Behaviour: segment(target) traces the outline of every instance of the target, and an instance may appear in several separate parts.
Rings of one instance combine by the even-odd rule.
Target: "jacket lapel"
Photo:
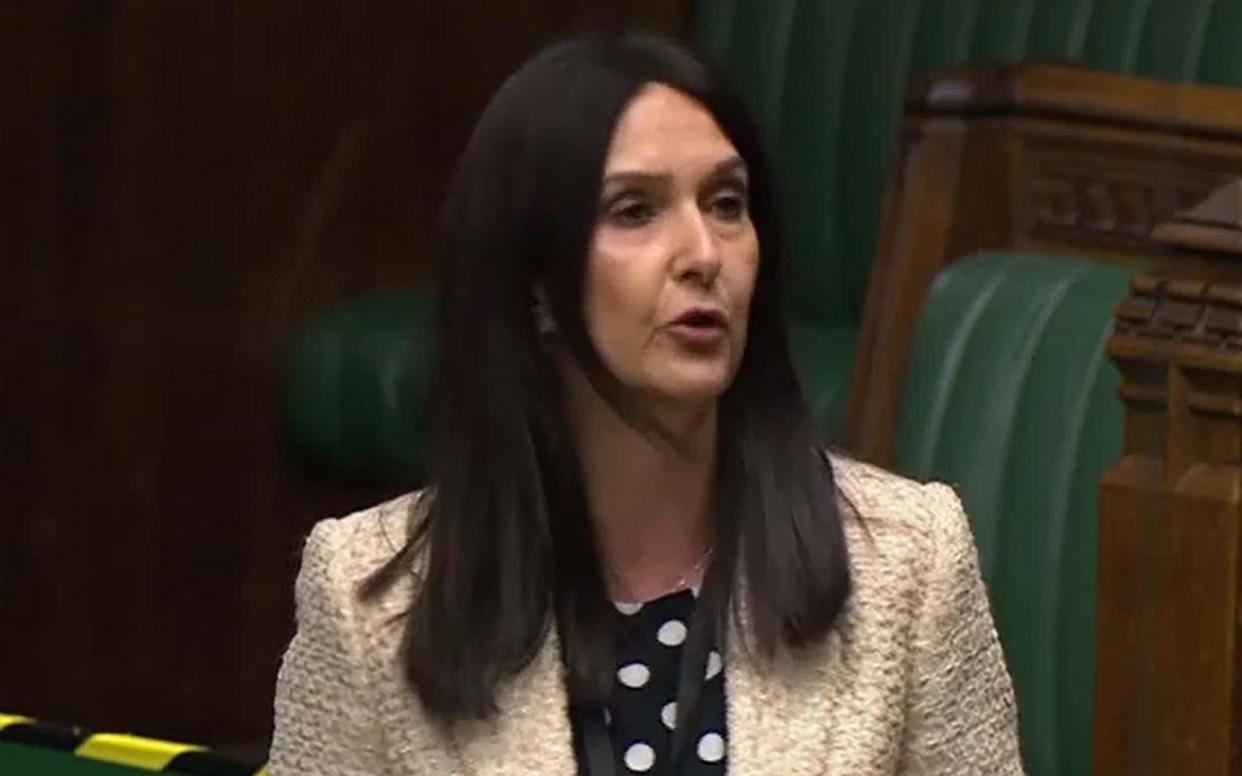
[[[728,771],[731,776],[755,776],[778,773],[784,776],[818,776],[825,773],[829,757],[831,708],[834,704],[830,686],[831,666],[836,660],[838,646],[835,631],[824,644],[791,655],[781,656],[768,665],[762,665],[737,646],[742,636],[735,627],[725,662],[728,750]]]

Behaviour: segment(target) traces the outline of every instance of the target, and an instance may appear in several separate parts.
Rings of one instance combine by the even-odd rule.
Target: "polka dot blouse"
[[[685,589],[642,604],[616,603],[619,636],[618,661],[613,693],[604,713],[619,775],[638,773],[667,774],[671,758],[672,734],[677,718],[676,699],[681,655],[696,601],[694,593]],[[681,774],[707,776],[725,774],[726,765],[725,690],[721,656],[715,649],[709,652],[698,716],[688,722],[696,731],[688,741]],[[575,718],[573,728],[580,773],[588,773],[580,721]]]

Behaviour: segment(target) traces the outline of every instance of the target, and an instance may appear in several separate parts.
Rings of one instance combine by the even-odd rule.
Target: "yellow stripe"
[[[0,730],[12,725],[28,723],[34,721],[29,718],[19,716],[0,713]]]
[[[173,758],[187,751],[201,751],[203,747],[168,742],[128,735],[103,733],[91,736],[77,748],[75,753],[79,756],[137,768],[158,771],[165,767]]]
[[[268,776],[268,770],[266,764],[256,772],[253,776]]]

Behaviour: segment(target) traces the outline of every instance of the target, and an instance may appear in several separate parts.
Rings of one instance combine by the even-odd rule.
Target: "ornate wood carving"
[[[1160,271],[1138,275],[1116,313],[1116,324],[1107,349],[1124,374],[1121,395],[1127,406],[1127,434],[1123,456],[1104,477],[1101,490],[1095,773],[1237,774],[1242,730],[1236,707],[1242,688],[1242,651],[1239,647],[1239,592],[1242,586],[1242,251],[1226,254],[1221,246],[1242,245],[1242,211],[1239,185],[1231,182],[1155,231],[1170,247],[1170,259]]]
[[[1229,178],[1225,173],[1188,170],[1138,154],[1121,154],[1109,147],[1068,150],[1044,147],[1034,143],[1024,150],[1018,176],[1022,186],[1016,209],[1018,218],[1018,239],[1041,243],[1103,242],[1114,247],[1133,247],[1150,252],[1153,226],[1193,203],[1200,202]]]
[[[1131,294],[1119,306],[1116,316],[1116,336],[1152,340],[1171,346],[1177,345],[1213,353],[1242,353],[1242,285],[1177,279],[1143,274],[1135,278],[1131,286]]]
[[[1153,239],[1174,246],[1180,245],[1207,251],[1242,252],[1242,234],[1236,225],[1242,222],[1242,178],[1220,187],[1204,198],[1187,206],[1179,216],[1158,226],[1153,233]]]

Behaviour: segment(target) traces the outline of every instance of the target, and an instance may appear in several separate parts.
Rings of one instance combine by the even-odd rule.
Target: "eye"
[[[655,208],[648,202],[642,199],[631,197],[627,197],[614,202],[607,210],[608,219],[613,223],[624,228],[639,228],[651,222],[656,214]]]
[[[748,206],[747,200],[744,194],[735,190],[721,192],[711,200],[709,205],[710,211],[715,217],[723,221],[730,222],[740,221],[746,214]]]

